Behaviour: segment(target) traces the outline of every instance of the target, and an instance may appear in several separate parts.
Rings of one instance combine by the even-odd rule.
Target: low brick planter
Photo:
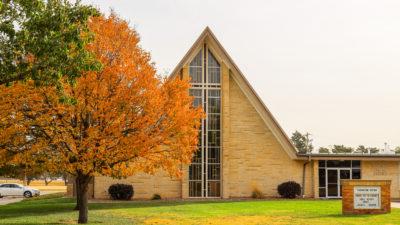
[[[390,213],[391,209],[390,201],[391,197],[390,190],[391,180],[341,180],[342,188],[342,213],[346,215],[353,214],[377,214]]]

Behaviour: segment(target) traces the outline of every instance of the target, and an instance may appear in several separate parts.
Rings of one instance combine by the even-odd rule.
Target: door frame
[[[333,199],[342,198],[341,193],[341,184],[340,171],[349,171],[350,177],[351,180],[352,178],[352,170],[350,166],[350,168],[344,167],[346,168],[340,167],[330,167],[325,169],[326,170],[325,174],[325,181],[326,193],[326,197],[324,198],[329,198]],[[337,171],[337,196],[329,196],[328,187],[328,170]]]

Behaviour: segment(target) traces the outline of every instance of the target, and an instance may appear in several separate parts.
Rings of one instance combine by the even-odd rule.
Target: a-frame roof
[[[232,76],[238,85],[262,118],[266,125],[277,139],[283,148],[290,158],[295,159],[300,159],[297,156],[297,152],[295,148],[286,134],[261,99],[257,94],[243,74],[226,51],[221,44],[217,39],[209,27],[206,27],[199,37],[194,43],[189,50],[182,59],[172,72],[170,76],[172,77],[177,75],[182,67],[187,63],[191,56],[193,56],[195,52],[194,51],[199,48],[203,44],[206,39],[214,45],[222,55],[222,57],[227,65],[228,65],[229,69],[233,71]]]

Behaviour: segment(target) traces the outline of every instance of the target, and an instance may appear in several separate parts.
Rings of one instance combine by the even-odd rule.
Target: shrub
[[[152,198],[150,199],[153,200],[161,200],[161,196],[158,194],[154,194]]]
[[[252,192],[252,193],[251,197],[254,198],[259,199],[264,198],[264,194],[257,188],[254,188]]]
[[[295,198],[295,197],[300,195],[301,193],[301,185],[293,181],[289,181],[283,183],[278,186],[278,191],[279,195],[285,198]]]
[[[114,184],[109,187],[108,192],[110,196],[113,200],[129,200],[133,197],[134,193],[134,190],[132,185],[122,184]]]

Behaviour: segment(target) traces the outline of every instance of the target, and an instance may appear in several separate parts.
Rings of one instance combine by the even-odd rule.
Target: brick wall
[[[342,187],[342,214],[375,214],[386,213],[391,211],[391,203],[390,201],[391,197],[391,193],[390,189],[391,186],[390,181],[380,180],[346,180],[342,182],[343,186]],[[354,186],[360,186],[364,187],[373,186],[378,186],[381,190],[380,203],[381,209],[354,209]]]

